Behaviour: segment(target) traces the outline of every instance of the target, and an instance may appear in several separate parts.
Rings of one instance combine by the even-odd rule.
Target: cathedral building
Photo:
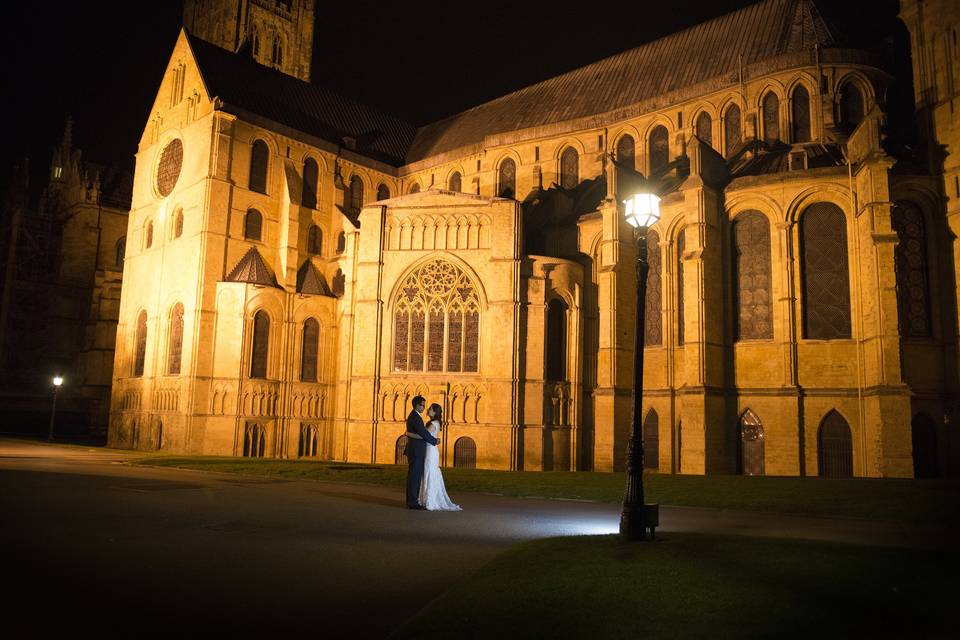
[[[661,218],[646,235],[650,264],[645,303],[643,429],[647,467],[661,472],[893,477],[942,475],[957,467],[957,249],[952,246],[955,200],[943,165],[886,152],[886,95],[894,80],[869,52],[845,48],[809,0],[767,0],[419,127],[309,83],[313,2],[187,1],[184,22],[139,145],[114,364],[110,444],[214,455],[300,457],[387,464],[402,462],[406,414],[416,394],[445,407],[441,465],[500,469],[609,471],[623,468],[630,427],[637,298],[637,246],[622,205],[638,189],[654,189],[661,197]],[[903,14],[919,51],[929,51],[929,82],[952,93],[917,94],[938,132],[956,95],[956,62],[937,68],[945,46],[956,56],[957,11],[947,2],[904,2]]]

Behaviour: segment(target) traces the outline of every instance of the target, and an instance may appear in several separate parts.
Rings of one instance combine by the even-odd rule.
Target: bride
[[[428,446],[424,464],[424,474],[420,490],[419,501],[427,510],[438,511],[460,511],[461,507],[451,501],[446,491],[439,464],[439,454],[437,446]],[[427,413],[431,420],[427,426],[428,431],[436,438],[439,434],[442,417],[442,407],[434,402],[429,408]]]

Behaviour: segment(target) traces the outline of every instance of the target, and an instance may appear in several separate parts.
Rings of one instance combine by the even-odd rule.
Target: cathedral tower
[[[185,0],[183,22],[186,29],[195,36],[231,51],[247,48],[252,56],[263,65],[275,68],[287,74],[309,82],[310,78],[314,24],[314,0]]]

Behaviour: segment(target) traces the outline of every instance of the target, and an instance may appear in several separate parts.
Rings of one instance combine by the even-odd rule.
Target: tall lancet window
[[[647,257],[649,268],[647,278],[647,282],[645,306],[645,336],[644,345],[648,347],[653,346],[660,346],[662,342],[662,283],[660,246],[659,235],[654,229],[647,232]]]
[[[574,189],[579,183],[579,153],[572,147],[568,147],[562,154],[560,160],[560,186],[566,190]]]
[[[317,382],[318,359],[319,343],[319,323],[314,318],[309,318],[303,323],[302,342],[301,365],[301,376],[300,378],[302,382]]]
[[[802,85],[798,85],[794,90],[792,95],[791,108],[792,143],[799,143],[808,142],[811,140],[810,103],[809,94],[806,88]]]
[[[144,309],[138,316],[135,340],[135,356],[134,361],[133,376],[138,377],[143,376],[145,363],[145,358],[147,334],[147,314]]]
[[[723,122],[724,138],[724,154],[728,159],[733,156],[739,147],[741,142],[741,112],[739,106],[733,104],[729,106],[724,114]]]
[[[779,107],[779,97],[771,91],[764,96],[762,103],[763,129],[763,140],[768,145],[774,145],[780,138]]]
[[[619,138],[616,148],[616,159],[620,165],[631,170],[635,170],[635,142],[632,136],[625,134]]]
[[[899,241],[894,251],[900,336],[918,338],[931,337],[930,308],[930,295],[927,271],[927,256],[924,219],[921,210],[913,203],[901,202],[894,207],[892,215],[892,225],[898,236]]]
[[[394,341],[393,362],[395,371],[425,371],[478,372],[479,322],[480,302],[478,292],[472,280],[458,267],[444,260],[434,260],[422,266],[407,277],[400,286],[394,309]]]
[[[649,139],[649,161],[648,174],[654,174],[666,167],[669,162],[670,153],[669,144],[669,134],[665,126],[658,125],[650,132]]]
[[[168,374],[173,375],[179,375],[181,371],[182,349],[184,325],[184,308],[181,303],[177,303],[172,311],[170,321],[170,340],[168,358]]]
[[[270,321],[268,315],[262,310],[256,313],[254,317],[253,328],[253,337],[251,355],[251,361],[250,378],[267,378],[268,347],[269,339]]]
[[[712,147],[712,119],[709,113],[703,111],[698,116],[696,120],[696,134],[698,138],[708,145]]]
[[[515,198],[516,194],[516,163],[510,158],[506,158],[500,163],[498,173],[498,186],[497,193],[499,197],[508,198]]]
[[[736,328],[737,340],[760,340],[773,338],[771,280],[771,248],[769,220],[760,211],[747,211],[738,215],[733,223],[733,275]]]

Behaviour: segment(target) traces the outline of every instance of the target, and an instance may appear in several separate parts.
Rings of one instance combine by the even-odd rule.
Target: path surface
[[[126,632],[161,631],[249,633],[345,629],[354,637],[382,637],[432,599],[514,543],[544,536],[616,533],[619,515],[616,505],[467,494],[453,496],[465,509],[460,513],[413,512],[401,507],[401,488],[294,481],[125,465],[131,454],[0,439],[0,539],[5,559],[4,583],[14,585],[15,597],[1,605],[19,630],[62,628]],[[831,540],[862,544],[958,550],[958,542],[948,532],[844,519],[782,516],[772,514],[662,507],[659,534],[688,531]]]

